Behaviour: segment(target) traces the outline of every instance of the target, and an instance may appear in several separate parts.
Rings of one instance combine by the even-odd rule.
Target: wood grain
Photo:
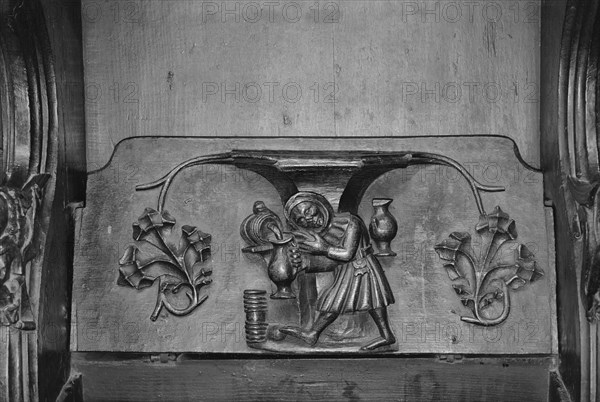
[[[539,45],[540,1],[520,2],[505,0],[492,2],[380,1],[220,2],[180,0],[110,1],[82,0],[86,102],[85,107],[89,171],[105,164],[119,139],[148,135],[191,136],[375,136],[466,135],[489,134],[505,135],[513,138],[527,163],[539,167]],[[254,6],[262,8],[262,14],[255,14]]]
[[[180,357],[180,361],[152,362],[146,357],[130,358],[117,354],[104,355],[77,353],[73,355],[73,368],[82,374],[85,401],[111,401],[206,400],[255,401],[302,400],[435,401],[546,401],[548,397],[549,370],[553,361],[548,358],[500,358],[496,359],[466,358],[449,363],[448,356],[443,360],[433,358],[389,359],[318,359],[204,360],[200,357]]]

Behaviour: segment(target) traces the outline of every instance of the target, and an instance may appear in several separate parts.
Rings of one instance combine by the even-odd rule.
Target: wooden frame
[[[600,397],[598,373],[600,335],[597,328],[599,274],[597,229],[598,149],[597,99],[600,95],[598,81],[598,34],[600,27],[599,2],[547,1],[542,2],[542,80],[541,84],[542,168],[548,205],[554,207],[556,249],[558,340],[558,355],[551,357],[526,357],[508,356],[499,358],[439,356],[373,360],[340,360],[333,358],[318,363],[340,374],[322,384],[318,375],[299,382],[294,376],[311,369],[313,360],[237,360],[234,354],[220,361],[205,360],[192,356],[69,353],[68,341],[71,263],[73,227],[64,209],[67,204],[85,201],[85,155],[80,11],[77,3],[55,0],[40,2],[25,0],[21,11],[26,18],[16,22],[35,28],[36,36],[22,41],[33,40],[43,60],[43,69],[55,68],[57,80],[46,81],[44,99],[46,110],[56,109],[58,120],[57,133],[48,128],[49,137],[57,136],[56,161],[51,191],[46,193],[46,250],[37,262],[34,296],[38,320],[37,335],[18,336],[31,346],[23,364],[8,359],[0,370],[6,385],[2,387],[4,399],[13,399],[16,391],[23,399],[40,400],[51,399],[60,394],[63,401],[87,395],[91,399],[99,397],[114,377],[111,373],[137,371],[139,381],[144,384],[160,378],[161,391],[167,394],[176,383],[174,396],[187,397],[203,392],[207,398],[232,397],[260,398],[257,389],[247,386],[254,380],[257,387],[267,387],[269,393],[261,396],[302,398],[312,396],[336,398],[357,396],[386,399],[392,392],[408,398],[426,397],[425,392],[443,389],[447,398],[476,399],[486,395],[493,399],[496,391],[508,398],[537,398],[528,390],[544,388],[549,400],[596,400]],[[121,384],[129,393],[112,396],[135,399],[143,395],[135,384]],[[5,21],[19,4],[10,1],[1,11]],[[48,331],[58,329],[58,342],[49,343]],[[470,376],[491,378],[476,385],[466,379]],[[211,393],[206,388],[222,383],[223,390]],[[32,50],[24,46],[24,54]],[[60,393],[61,383],[67,384]]]

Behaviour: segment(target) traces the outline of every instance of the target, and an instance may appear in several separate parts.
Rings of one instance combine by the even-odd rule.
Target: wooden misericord
[[[318,395],[333,398],[351,395],[383,398],[392,392],[415,398],[438,385],[457,399],[518,395],[541,401],[548,396],[549,370],[554,368],[557,346],[553,212],[544,206],[539,144],[539,3],[505,1],[473,5],[439,2],[285,2],[277,3],[158,1],[102,2],[82,1],[88,179],[86,205],[77,212],[71,335],[73,370],[82,373],[84,394],[92,399],[151,398],[159,391],[181,400],[217,383],[227,384],[214,397],[306,396],[302,390],[318,388]],[[315,342],[303,335],[315,330],[321,297],[330,290],[340,270],[350,269],[362,279],[371,277],[379,264],[394,300],[386,299],[387,319],[377,320],[369,311],[380,304],[372,300],[327,322]],[[397,232],[389,246],[396,256],[377,256],[380,244],[357,246],[347,262],[306,244],[317,234],[343,240],[354,235],[350,222],[375,241],[371,227],[376,200],[394,200],[386,207],[397,222]],[[323,195],[338,223],[346,219],[336,235],[329,231],[302,237],[286,215],[285,205],[298,191]],[[311,379],[284,382],[309,368],[319,377],[333,369],[341,377],[317,388]],[[366,351],[360,349],[382,335],[380,323],[387,322],[395,342]],[[479,391],[453,376],[456,362],[475,377]],[[244,221],[257,216],[271,223],[246,236]],[[274,254],[292,257],[275,269]],[[195,368],[208,375],[199,379],[188,373]],[[292,247],[275,244],[293,235]],[[238,380],[235,373],[257,379],[261,381]],[[342,291],[344,297],[366,293]],[[320,368],[303,362],[324,362]],[[365,373],[359,382],[352,372]]]
[[[336,208],[332,214],[359,217],[366,232],[373,213],[372,199],[393,199],[390,210],[398,223],[398,233],[390,244],[397,256],[375,257],[375,251],[364,252],[381,263],[396,302],[388,306],[389,322],[397,339],[389,353],[421,353],[552,354],[556,347],[552,335],[555,331],[553,299],[554,279],[550,258],[552,246],[546,230],[552,223],[550,212],[533,189],[542,185],[539,174],[522,165],[514,153],[514,142],[498,137],[449,138],[419,138],[271,139],[259,142],[249,138],[197,139],[138,138],[121,142],[108,166],[90,175],[87,206],[79,213],[75,263],[73,349],[79,351],[263,353],[267,350],[290,353],[356,353],[360,345],[379,333],[365,309],[342,315],[323,333],[323,339],[312,347],[291,337],[278,341],[278,325],[312,325],[319,295],[333,282],[332,270],[344,264],[335,261],[317,261],[308,270],[306,260],[286,274],[292,286],[290,298],[282,297],[276,284],[286,278],[271,280],[267,266],[276,248],[267,248],[265,259],[250,251],[239,227],[252,212],[255,201],[260,201],[280,219],[282,236],[290,236],[290,221],[284,217],[283,205],[300,190],[321,193]],[[264,345],[245,341],[244,290],[266,290],[264,302],[268,325],[277,333]],[[498,171],[511,172],[504,182],[483,172],[460,172],[467,154],[470,161],[497,166]],[[125,164],[135,173],[107,192],[110,183]],[[181,258],[187,263],[177,268],[172,262]],[[296,251],[307,259],[311,252],[302,252],[298,243]],[[178,276],[177,269],[190,272],[185,278]],[[194,291],[189,283],[200,284]]]

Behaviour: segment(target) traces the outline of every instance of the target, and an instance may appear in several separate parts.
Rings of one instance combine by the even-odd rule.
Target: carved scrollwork
[[[206,300],[209,296],[200,294],[201,288],[211,283],[212,269],[205,267],[206,262],[210,259],[211,244],[211,236],[192,226],[184,225],[181,229],[181,237],[177,246],[167,243],[176,221],[167,211],[157,211],[151,208],[146,208],[133,227],[133,238],[137,244],[128,247],[120,261],[118,284],[122,286],[129,286],[139,290],[151,286],[158,280],[158,292],[156,305],[150,319],[154,322],[158,317],[163,307],[172,314],[178,316],[187,315]],[[186,299],[184,307],[179,307],[182,303],[178,298],[180,292],[184,287]],[[146,250],[143,246],[152,246]]]
[[[510,311],[510,291],[519,289],[542,276],[543,272],[536,263],[534,254],[524,245],[516,243],[517,234],[515,221],[497,206],[492,213],[481,216],[475,228],[479,240],[474,240],[468,232],[454,232],[445,240],[434,247],[441,259],[445,261],[445,268],[455,291],[464,305],[472,311],[474,317],[461,316],[462,321],[485,326],[497,325],[507,319]]]

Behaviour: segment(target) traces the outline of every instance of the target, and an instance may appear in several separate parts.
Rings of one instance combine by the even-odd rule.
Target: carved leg
[[[327,313],[319,312],[314,323],[309,331],[304,331],[298,327],[284,327],[280,329],[281,332],[292,336],[302,340],[312,346],[316,344],[320,335],[324,329],[332,323],[338,317],[338,313]]]
[[[395,343],[396,339],[389,325],[388,317],[387,312],[387,307],[370,310],[369,312],[371,316],[375,322],[379,330],[381,337],[374,340],[370,343],[362,347],[361,346],[361,350],[373,350],[377,348]]]

